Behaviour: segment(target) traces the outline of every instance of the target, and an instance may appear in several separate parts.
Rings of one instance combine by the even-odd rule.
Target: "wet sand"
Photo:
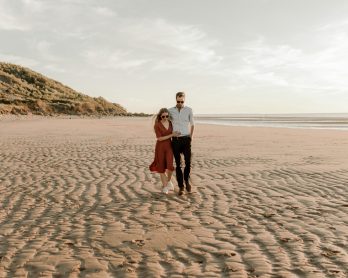
[[[177,196],[178,187],[167,195],[160,194],[160,177],[149,172],[148,166],[153,161],[155,138],[148,118],[113,118],[97,119],[25,117],[19,119],[3,116],[0,120],[0,277],[316,277],[348,277],[348,131],[236,127],[205,125],[197,125],[192,145],[193,156],[192,175],[193,193]]]

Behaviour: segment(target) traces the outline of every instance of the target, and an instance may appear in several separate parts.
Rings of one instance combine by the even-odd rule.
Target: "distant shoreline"
[[[204,115],[206,116],[199,115],[195,117],[196,123],[203,124],[233,126],[256,127],[288,128],[311,129],[348,130],[348,114],[287,114],[281,115],[277,114],[271,115],[262,115],[248,114],[240,115],[233,114],[235,115]]]
[[[313,118],[322,117],[341,117],[348,118],[348,112],[344,113],[279,113],[269,113],[271,114],[263,113],[240,113],[224,114],[226,113],[218,114],[195,114],[196,117],[207,117],[211,118],[220,117],[267,117],[265,118],[274,117],[278,117],[283,118],[294,117],[298,118],[299,117],[315,117]]]

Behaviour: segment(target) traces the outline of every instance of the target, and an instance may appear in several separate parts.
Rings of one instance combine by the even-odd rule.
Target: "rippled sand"
[[[152,161],[155,142],[150,120],[137,118],[91,119],[52,119],[35,117],[24,119],[0,118],[0,277],[348,277],[348,131],[305,130],[266,128],[250,128],[197,125],[193,146],[192,193],[179,197],[173,192],[166,196],[161,194],[159,176],[149,173],[148,166]]]

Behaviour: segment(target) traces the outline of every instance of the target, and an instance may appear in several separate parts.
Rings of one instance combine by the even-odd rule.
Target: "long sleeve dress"
[[[150,172],[164,173],[166,169],[171,170],[169,171],[174,171],[173,160],[173,154],[171,142],[171,138],[161,141],[157,140],[155,148],[155,155],[154,160],[150,166],[149,165]],[[155,129],[156,136],[157,138],[165,136],[172,134],[173,130],[172,124],[173,123],[169,122],[169,126],[167,130],[160,121],[155,124],[154,130]]]

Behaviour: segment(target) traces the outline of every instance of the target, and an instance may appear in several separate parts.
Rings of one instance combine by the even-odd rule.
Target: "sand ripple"
[[[116,139],[107,135],[74,137],[60,131],[48,136],[37,136],[33,134],[0,136],[0,277],[280,277],[348,277],[348,166],[338,164],[334,167],[326,167],[325,163],[314,157],[301,157],[295,162],[283,161],[279,163],[275,157],[265,157],[261,155],[240,155],[231,153],[223,156],[205,153],[203,146],[197,146],[194,158],[192,181],[195,189],[192,194],[179,197],[175,194],[164,196],[159,193],[159,178],[146,170],[153,157],[153,143],[150,132],[145,139],[135,141],[128,131]],[[73,126],[68,126],[67,130],[73,131]]]

